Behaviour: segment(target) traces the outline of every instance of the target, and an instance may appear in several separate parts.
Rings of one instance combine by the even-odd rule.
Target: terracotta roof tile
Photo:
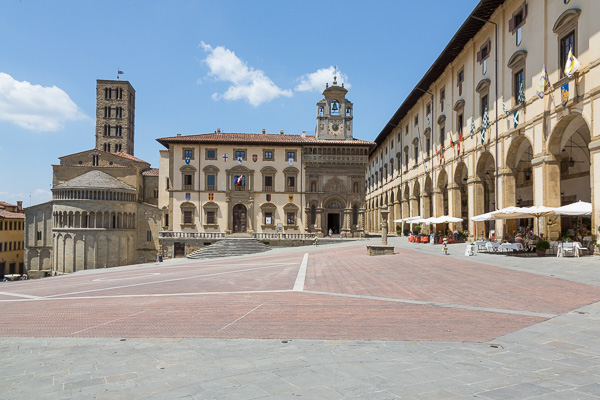
[[[23,219],[25,218],[25,214],[23,213],[16,213],[8,211],[4,209],[0,209],[0,218],[13,219]]]
[[[113,153],[113,154],[133,161],[142,162],[147,164],[151,164],[143,160],[133,156],[127,153],[123,152],[122,152]]]
[[[286,134],[260,134],[238,133],[210,133],[206,134],[179,136],[161,138],[155,139],[166,147],[168,147],[168,143],[188,143],[192,142],[215,143],[229,143],[268,144],[311,145],[309,144],[326,145],[375,145],[374,142],[365,141],[357,139],[351,141],[339,140],[317,140],[315,136],[290,135]]]
[[[17,206],[6,202],[0,201],[0,206],[4,206],[15,207]]]
[[[150,169],[143,171],[142,174],[144,176],[159,176],[159,169],[155,168],[150,168]]]

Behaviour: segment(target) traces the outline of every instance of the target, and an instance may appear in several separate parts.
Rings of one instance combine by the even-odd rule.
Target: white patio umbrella
[[[588,215],[592,215],[592,205],[593,204],[581,201],[567,205],[560,207],[554,209],[554,213],[558,215],[577,216]]]
[[[537,228],[537,233],[539,236],[539,217],[554,214],[555,208],[543,206],[532,206],[530,207],[509,207],[490,213],[493,215],[493,219],[509,219],[532,218],[536,218]]]
[[[592,215],[592,205],[593,204],[581,201],[556,208],[554,211],[555,214],[563,216],[579,216],[579,224],[582,228],[582,216],[587,215]]]
[[[439,216],[441,217],[434,218],[430,218],[430,223],[438,224],[439,223],[456,223],[461,222],[464,220],[461,218],[449,216]]]

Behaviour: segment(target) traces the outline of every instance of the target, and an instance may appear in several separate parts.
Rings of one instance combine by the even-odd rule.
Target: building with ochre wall
[[[335,82],[324,90],[322,100],[317,103],[317,131],[315,136],[300,135],[261,133],[250,134],[217,132],[197,135],[181,135],[157,139],[166,149],[160,152],[159,179],[159,206],[164,212],[162,237],[166,255],[184,256],[189,245],[198,245],[205,238],[217,238],[237,234],[269,239],[273,234],[300,235],[307,234],[324,236],[330,231],[350,237],[358,237],[364,234],[364,176],[368,155],[374,143],[353,138],[353,105],[346,97],[347,90]]]
[[[377,146],[370,156],[367,171],[367,232],[379,232],[381,224],[380,208],[386,204],[390,210],[389,224],[401,230],[410,229],[408,225],[392,221],[413,216],[429,217],[447,215],[463,218],[463,222],[450,227],[480,235],[494,229],[498,238],[513,235],[523,221],[509,220],[495,223],[471,221],[473,216],[509,206],[560,206],[581,200],[593,204],[592,231],[596,232],[600,215],[600,185],[595,184],[600,173],[600,118],[595,118],[600,110],[600,19],[600,2],[593,0],[552,1],[548,0],[482,0],[467,18],[431,67],[417,84],[376,138]],[[569,230],[578,229],[573,219],[553,217],[540,218],[540,225],[549,239],[556,239]]]
[[[16,205],[0,201],[0,280],[9,274],[24,274],[24,215],[21,201]]]

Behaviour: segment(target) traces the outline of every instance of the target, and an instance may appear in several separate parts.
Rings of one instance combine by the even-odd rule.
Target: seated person
[[[517,235],[514,240],[515,243],[520,243],[524,245],[525,243],[525,241],[521,234],[520,233],[518,234]]]

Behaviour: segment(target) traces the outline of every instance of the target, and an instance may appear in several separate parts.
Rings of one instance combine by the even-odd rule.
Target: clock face
[[[335,133],[336,132],[339,130],[339,124],[335,123],[333,123],[332,125],[332,129]]]

